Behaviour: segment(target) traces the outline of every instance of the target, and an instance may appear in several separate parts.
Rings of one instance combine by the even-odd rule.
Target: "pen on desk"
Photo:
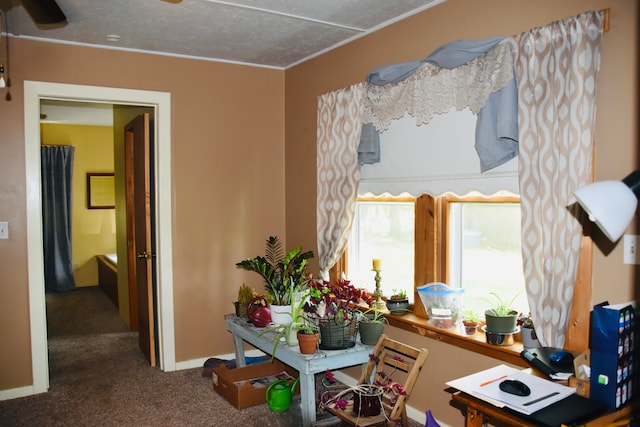
[[[541,401],[559,394],[559,392],[557,391],[543,396],[541,397],[525,403],[524,402],[523,406],[528,406],[537,403]]]
[[[503,375],[499,377],[491,380],[486,381],[480,384],[480,387],[483,387],[492,383],[498,381],[502,379],[507,378],[507,375]]]

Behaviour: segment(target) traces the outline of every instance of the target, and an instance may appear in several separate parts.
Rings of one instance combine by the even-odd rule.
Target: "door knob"
[[[154,254],[146,252],[142,252],[137,255],[138,260],[139,259],[148,259],[154,256]]]

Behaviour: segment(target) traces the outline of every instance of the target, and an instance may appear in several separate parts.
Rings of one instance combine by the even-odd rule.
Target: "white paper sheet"
[[[499,407],[508,407],[518,412],[529,415],[556,402],[565,398],[575,392],[575,388],[562,385],[504,365],[499,366],[472,375],[448,382],[446,384]],[[507,379],[523,381],[531,390],[530,396],[519,396],[502,391],[499,387],[500,382]]]
[[[505,365],[497,365],[499,366],[482,371],[457,379],[446,382],[447,385],[461,391],[486,401],[498,407],[503,407],[505,406],[503,402],[493,400],[484,395],[480,394],[476,392],[480,385],[490,381],[493,381],[519,372],[519,370]]]

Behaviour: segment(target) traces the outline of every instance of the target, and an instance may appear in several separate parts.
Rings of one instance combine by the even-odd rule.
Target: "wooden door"
[[[129,271],[129,298],[132,329],[137,326],[140,348],[152,367],[156,365],[155,318],[154,310],[155,304],[155,295],[153,277],[153,266],[155,261],[152,234],[152,204],[150,150],[152,137],[149,112],[138,116],[125,127],[125,171],[127,202],[127,255]]]

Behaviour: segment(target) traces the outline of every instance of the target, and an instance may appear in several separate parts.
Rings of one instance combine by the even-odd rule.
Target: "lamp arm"
[[[640,168],[631,173],[621,181],[629,187],[638,199],[640,199]]]

